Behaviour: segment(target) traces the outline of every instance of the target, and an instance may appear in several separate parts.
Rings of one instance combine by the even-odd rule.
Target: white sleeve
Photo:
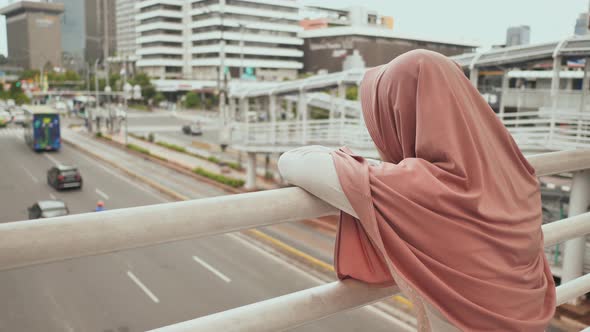
[[[321,146],[307,146],[288,151],[279,158],[278,167],[281,174],[286,181],[303,189],[335,207],[351,215],[357,216],[343,191],[331,155],[332,149]]]

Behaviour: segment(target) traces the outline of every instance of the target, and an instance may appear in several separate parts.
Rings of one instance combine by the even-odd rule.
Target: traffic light
[[[16,85],[17,88],[20,88],[21,86],[21,82],[20,81],[16,81],[15,85]]]

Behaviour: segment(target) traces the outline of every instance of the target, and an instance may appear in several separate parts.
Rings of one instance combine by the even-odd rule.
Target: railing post
[[[307,144],[307,122],[308,116],[307,103],[306,92],[302,87],[299,91],[299,93],[297,105],[298,113],[301,117],[301,123],[302,129],[301,144]]]
[[[247,177],[245,185],[245,189],[249,190],[253,190],[256,189],[256,153],[252,152],[248,152],[247,155]]]
[[[276,120],[277,100],[277,96],[271,92],[269,96],[269,103],[270,123],[271,129],[270,142],[273,146],[276,142],[276,133],[277,129],[276,124]]]
[[[248,146],[249,138],[249,114],[248,116],[249,110],[249,100],[247,97],[244,97],[240,98],[240,113],[244,120],[244,132],[243,143]]]
[[[583,275],[584,258],[585,254],[586,236],[569,240],[565,242],[564,249],[561,283],[563,284],[567,282],[575,279]],[[590,201],[590,170],[575,171],[572,185],[569,203],[569,217],[581,214],[587,212]],[[572,302],[576,304],[580,301],[576,299]]]
[[[339,135],[340,139],[340,145],[344,145],[345,143],[344,134],[345,130],[344,129],[346,116],[345,118],[346,113],[345,104],[341,103],[339,108],[340,112],[340,131]],[[346,99],[346,85],[341,82],[339,82],[338,87],[338,94],[337,94],[341,101]]]
[[[502,82],[502,92],[500,100],[499,114],[503,115],[504,114],[505,102],[505,98],[508,91],[509,85],[509,83],[508,70],[505,70],[503,75]]]
[[[560,76],[561,66],[562,56],[555,55],[553,61],[553,72],[551,84],[552,109],[554,113],[557,109],[558,103],[558,99],[560,83]]]

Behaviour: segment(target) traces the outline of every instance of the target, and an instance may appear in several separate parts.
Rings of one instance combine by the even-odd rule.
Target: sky
[[[306,0],[301,0],[305,4],[312,4],[330,7],[342,7],[355,6],[361,4],[367,8],[375,10],[381,15],[394,16],[394,31],[418,37],[466,42],[474,42],[485,49],[495,44],[504,44],[506,31],[509,26],[527,25],[531,27],[531,43],[537,43],[557,40],[573,35],[576,19],[580,13],[588,11],[589,0],[412,0]]]
[[[575,22],[579,14],[588,10],[590,0],[361,0],[300,0],[305,4],[312,4],[338,8],[361,5],[376,11],[381,15],[394,16],[394,31],[401,34],[436,40],[455,41],[480,45],[484,49],[496,44],[503,44],[505,40],[506,29],[510,26],[521,25],[529,25],[531,29],[531,43],[537,43],[557,40],[573,35]],[[0,54],[5,48],[4,26],[0,26]],[[1,7],[16,0],[0,0]]]

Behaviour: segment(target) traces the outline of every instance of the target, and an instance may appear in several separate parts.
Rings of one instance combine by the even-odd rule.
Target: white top
[[[278,168],[283,178],[289,183],[297,186],[305,190],[333,206],[355,217],[358,217],[343,191],[330,153],[335,150],[325,147],[324,146],[307,146],[294,149],[283,154],[278,161]],[[427,320],[426,326],[422,326],[422,329],[428,330],[428,324],[433,332],[457,332],[459,330],[453,326],[433,307],[422,299],[418,298],[416,294],[405,294],[411,298],[420,301],[424,309],[422,314],[418,312],[418,321]],[[394,278],[403,291],[410,291],[407,285],[402,285],[400,280],[395,275]],[[378,165],[380,161],[365,159],[371,164]],[[418,306],[414,306],[420,311]]]

